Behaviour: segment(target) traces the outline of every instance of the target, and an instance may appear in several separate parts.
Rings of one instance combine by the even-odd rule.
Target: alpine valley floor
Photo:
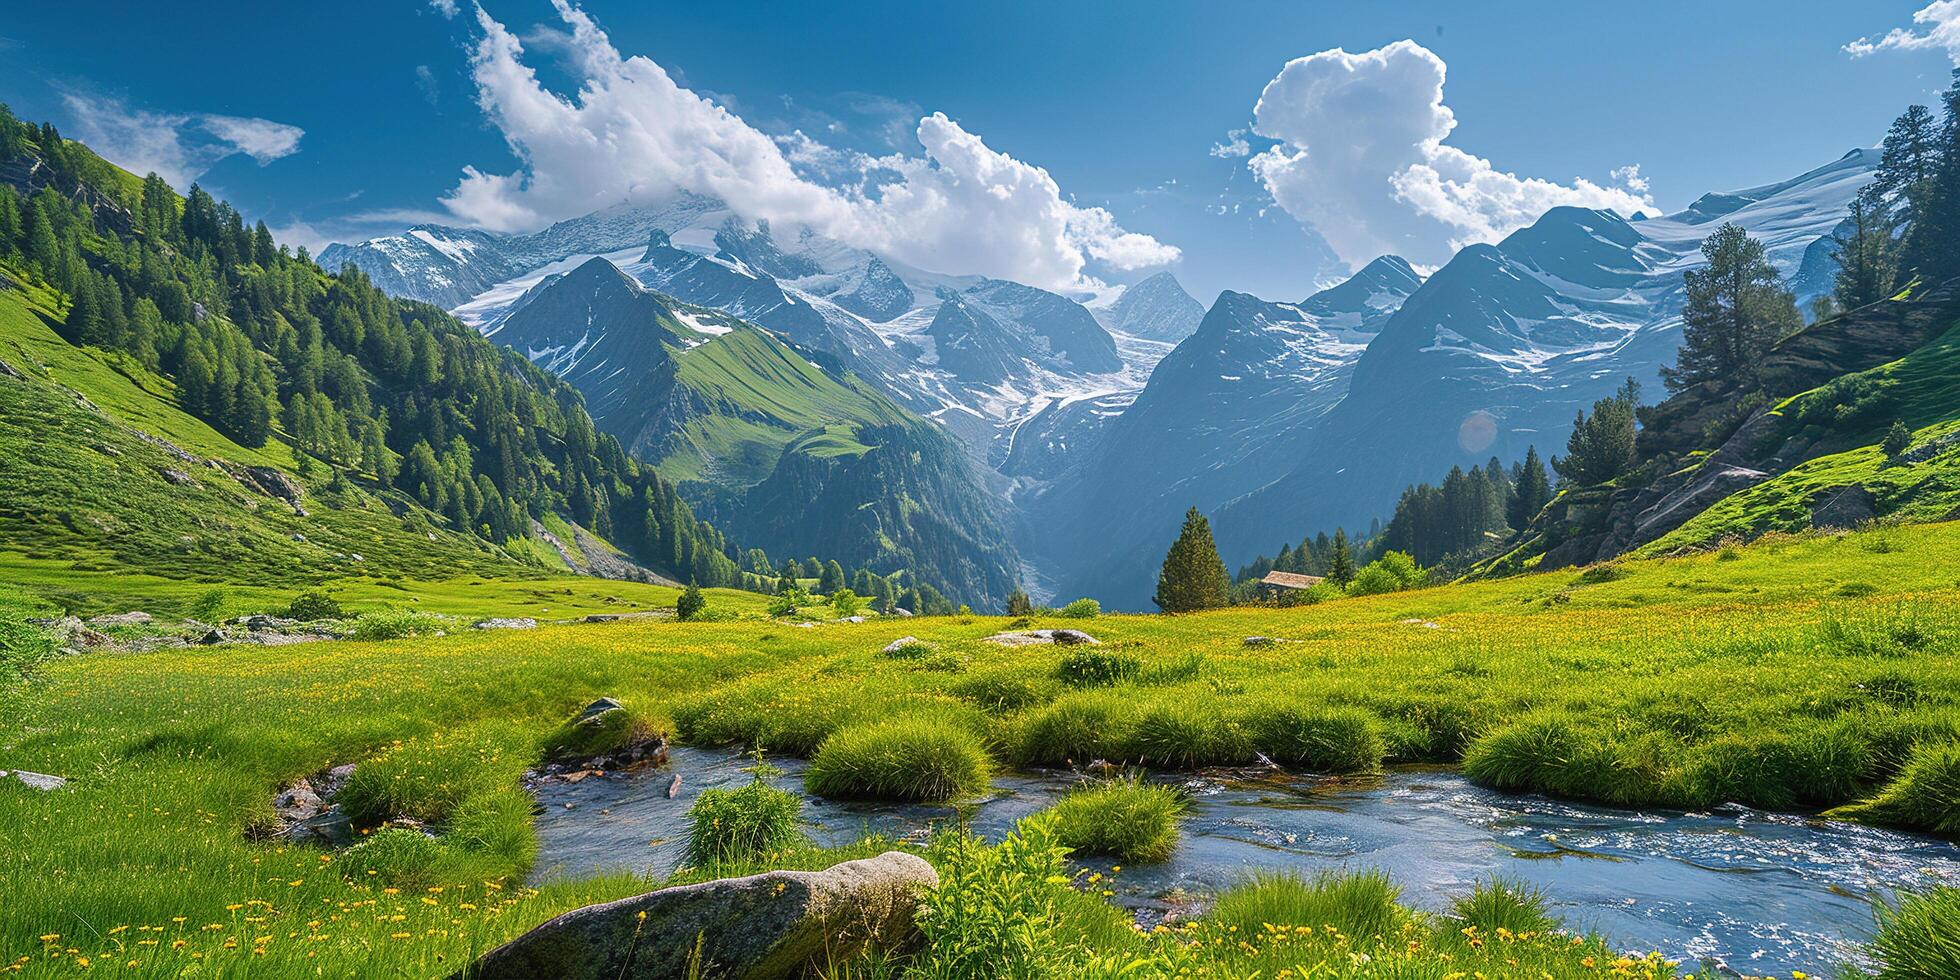
[[[618,699],[636,722],[693,746],[760,745],[773,755],[813,756],[811,788],[837,790],[832,757],[912,729],[969,766],[946,783],[971,798],[1003,770],[1107,761],[1162,772],[1273,760],[1296,772],[1349,773],[1410,761],[1453,766],[1479,785],[1631,807],[1698,808],[1732,802],[1949,835],[1960,828],[1960,523],[1781,536],[1705,552],[1280,609],[1016,622],[990,616],[802,624],[728,606],[721,622],[632,620],[398,639],[68,655],[34,664],[0,696],[0,768],[64,775],[68,784],[50,793],[0,779],[0,965],[45,977],[107,967],[135,976],[439,976],[566,908],[647,890],[650,882],[623,875],[526,886],[537,849],[524,779],[564,720],[598,695]],[[1022,823],[1011,847],[971,842],[947,827],[925,846],[878,839],[827,851],[797,846],[759,860],[766,867],[820,867],[863,852],[918,845],[953,896],[917,951],[830,965],[829,976],[969,976],[978,961],[1020,976],[1670,976],[1696,969],[1555,930],[1529,897],[1487,886],[1446,913],[1409,911],[1377,876],[1261,881],[1229,889],[1211,910],[1148,932],[1103,900],[1098,874],[1060,864],[1057,819]],[[416,818],[435,835],[399,854],[365,846],[338,851],[257,840],[281,784],[352,762],[370,800]],[[1937,975],[1952,959],[1960,891],[1934,879],[1885,919],[1867,965],[1886,976]],[[1086,629],[1101,645],[1001,647],[986,636],[1036,626]],[[749,872],[747,863],[680,869],[690,879]],[[856,790],[906,786],[912,772],[855,783]],[[22,613],[48,608],[22,593]]]

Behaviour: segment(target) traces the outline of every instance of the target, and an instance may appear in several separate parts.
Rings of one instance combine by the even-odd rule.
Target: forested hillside
[[[354,268],[328,273],[299,251],[278,246],[263,223],[248,228],[238,212],[195,185],[181,198],[156,176],[138,180],[46,126],[29,126],[0,107],[0,260],[25,280],[55,289],[48,315],[66,341],[114,353],[174,383],[176,404],[246,450],[285,443],[301,484],[358,484],[412,498],[449,529],[498,546],[530,537],[534,520],[560,515],[625,548],[653,569],[712,586],[743,582],[725,537],[694,516],[669,483],[629,459],[614,439],[596,431],[575,389],[497,346],[437,308],[387,297]]]

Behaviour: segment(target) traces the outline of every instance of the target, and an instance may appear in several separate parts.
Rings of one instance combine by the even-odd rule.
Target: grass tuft
[[[1304,926],[1319,929],[1331,926],[1349,937],[1364,939],[1392,935],[1409,920],[1407,911],[1397,904],[1399,890],[1382,871],[1322,875],[1306,878],[1291,874],[1255,876],[1251,881],[1223,892],[1206,918],[1210,924],[1247,935],[1257,935],[1265,925]]]
[[[935,717],[909,716],[844,728],[825,740],[814,755],[805,777],[810,792],[833,798],[863,798],[908,801],[942,801],[974,796],[987,790],[992,766],[983,745],[970,731]]]
[[[1077,855],[1107,856],[1135,862],[1160,862],[1171,857],[1179,838],[1178,818],[1187,806],[1183,796],[1173,787],[1145,784],[1133,778],[1075,790],[1054,806],[1057,839]]]
[[[1513,934],[1541,934],[1557,928],[1558,922],[1545,911],[1546,898],[1542,891],[1524,884],[1494,880],[1477,884],[1469,894],[1458,897],[1452,904],[1450,912],[1468,925],[1488,934],[1496,934],[1501,928]]]
[[[1351,773],[1377,770],[1382,763],[1385,751],[1377,720],[1368,712],[1362,709],[1313,707],[1295,702],[1275,701],[1253,708],[1246,721],[1254,744],[1275,761],[1323,773]]]

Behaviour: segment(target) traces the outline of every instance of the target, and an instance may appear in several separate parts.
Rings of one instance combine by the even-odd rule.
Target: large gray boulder
[[[471,968],[455,976],[481,980],[529,980],[546,977],[568,980],[665,980],[693,975],[756,978],[785,978],[814,963],[851,958],[869,947],[894,948],[910,940],[920,895],[939,884],[932,866],[916,855],[895,851],[813,872],[775,872],[669,888],[564,913],[481,957]]]

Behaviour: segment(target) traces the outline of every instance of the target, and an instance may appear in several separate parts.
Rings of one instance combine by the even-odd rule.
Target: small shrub
[[[1101,607],[1099,602],[1092,598],[1080,598],[1063,606],[1056,614],[1061,617],[1082,619],[1095,618],[1101,614]]]
[[[1257,876],[1251,881],[1223,892],[1205,921],[1245,936],[1261,935],[1266,924],[1317,928],[1332,927],[1359,941],[1395,934],[1408,919],[1408,913],[1397,904],[1399,890],[1382,871],[1347,874],[1325,874],[1309,879],[1290,874]]]
[[[1960,977],[1960,911],[1960,888],[1940,887],[1922,893],[1907,895],[1895,905],[1881,906],[1877,916],[1877,931],[1868,949],[1877,965],[1876,980],[1913,980],[1936,977]]]
[[[782,772],[766,763],[757,752],[756,764],[749,769],[753,777],[751,784],[735,789],[710,789],[702,792],[688,811],[691,828],[687,848],[688,859],[692,864],[707,866],[749,861],[796,846],[804,840],[796,827],[803,803],[796,794],[772,787],[767,781]]]
[[[863,600],[852,590],[848,588],[839,588],[830,595],[830,604],[835,615],[840,618],[846,618],[857,615],[863,607]]]
[[[296,596],[290,603],[286,612],[288,618],[303,621],[311,621],[327,619],[341,619],[344,614],[338,602],[327,594],[317,591],[308,591]]]
[[[1397,591],[1401,588],[1400,581],[1389,571],[1372,564],[1358,571],[1347,589],[1348,594],[1354,596],[1364,596],[1382,594]]]
[[[1386,753],[1376,718],[1363,709],[1311,707],[1293,703],[1274,703],[1255,708],[1246,720],[1254,744],[1275,761],[1325,773],[1348,773],[1378,770]]]
[[[800,587],[792,587],[772,597],[767,607],[767,614],[773,617],[783,617],[796,615],[800,607],[808,605],[812,602],[810,595]]]
[[[1131,779],[1075,790],[1054,806],[1057,839],[1078,855],[1110,856],[1126,861],[1159,862],[1170,858],[1179,837],[1177,822],[1186,805],[1182,796],[1172,787],[1145,784]]]
[[[983,746],[971,732],[940,719],[913,715],[845,728],[829,736],[815,752],[805,778],[809,791],[832,798],[863,798],[909,801],[941,801],[977,795],[987,789],[992,767]]]
[[[446,617],[397,608],[360,614],[350,630],[353,638],[367,641],[396,639],[447,631],[454,623]]]
[[[1627,577],[1629,573],[1623,566],[1616,564],[1599,564],[1590,567],[1585,570],[1574,580],[1574,584],[1584,585],[1605,583],[1619,580]]]
[[[707,607],[707,600],[697,585],[690,583],[676,600],[676,618],[681,621],[695,620]]]
[[[1548,933],[1558,927],[1558,922],[1545,912],[1545,896],[1543,892],[1527,885],[1495,881],[1477,884],[1469,894],[1459,897],[1452,902],[1451,913],[1471,926],[1488,935],[1496,934],[1501,928],[1515,935]]]
[[[1056,668],[1055,676],[1062,681],[1080,687],[1108,686],[1133,677],[1141,670],[1141,661],[1136,656],[1116,650],[1098,647],[1078,646],[1065,654]]]
[[[1888,460],[1895,460],[1907,451],[1912,441],[1912,431],[1901,421],[1894,420],[1881,444],[1881,449]]]
[[[384,828],[371,834],[347,850],[340,858],[340,873],[357,883],[372,878],[393,885],[417,885],[432,881],[435,868],[443,860],[446,849],[440,841],[420,831],[404,828]]]
[[[978,837],[962,834],[944,836],[935,843],[934,865],[940,869],[940,885],[924,894],[916,920],[923,937],[921,953],[905,975],[923,980],[960,980],[977,977],[1027,978],[1081,975],[1087,936],[1109,940],[1132,931],[1126,917],[1096,896],[1073,890],[1063,844],[1057,838],[1054,813],[1045,811],[1023,819],[1005,839],[991,847]]]
[[[189,606],[189,614],[191,618],[208,623],[214,623],[222,619],[231,600],[231,592],[222,588],[213,588],[200,594]]]

